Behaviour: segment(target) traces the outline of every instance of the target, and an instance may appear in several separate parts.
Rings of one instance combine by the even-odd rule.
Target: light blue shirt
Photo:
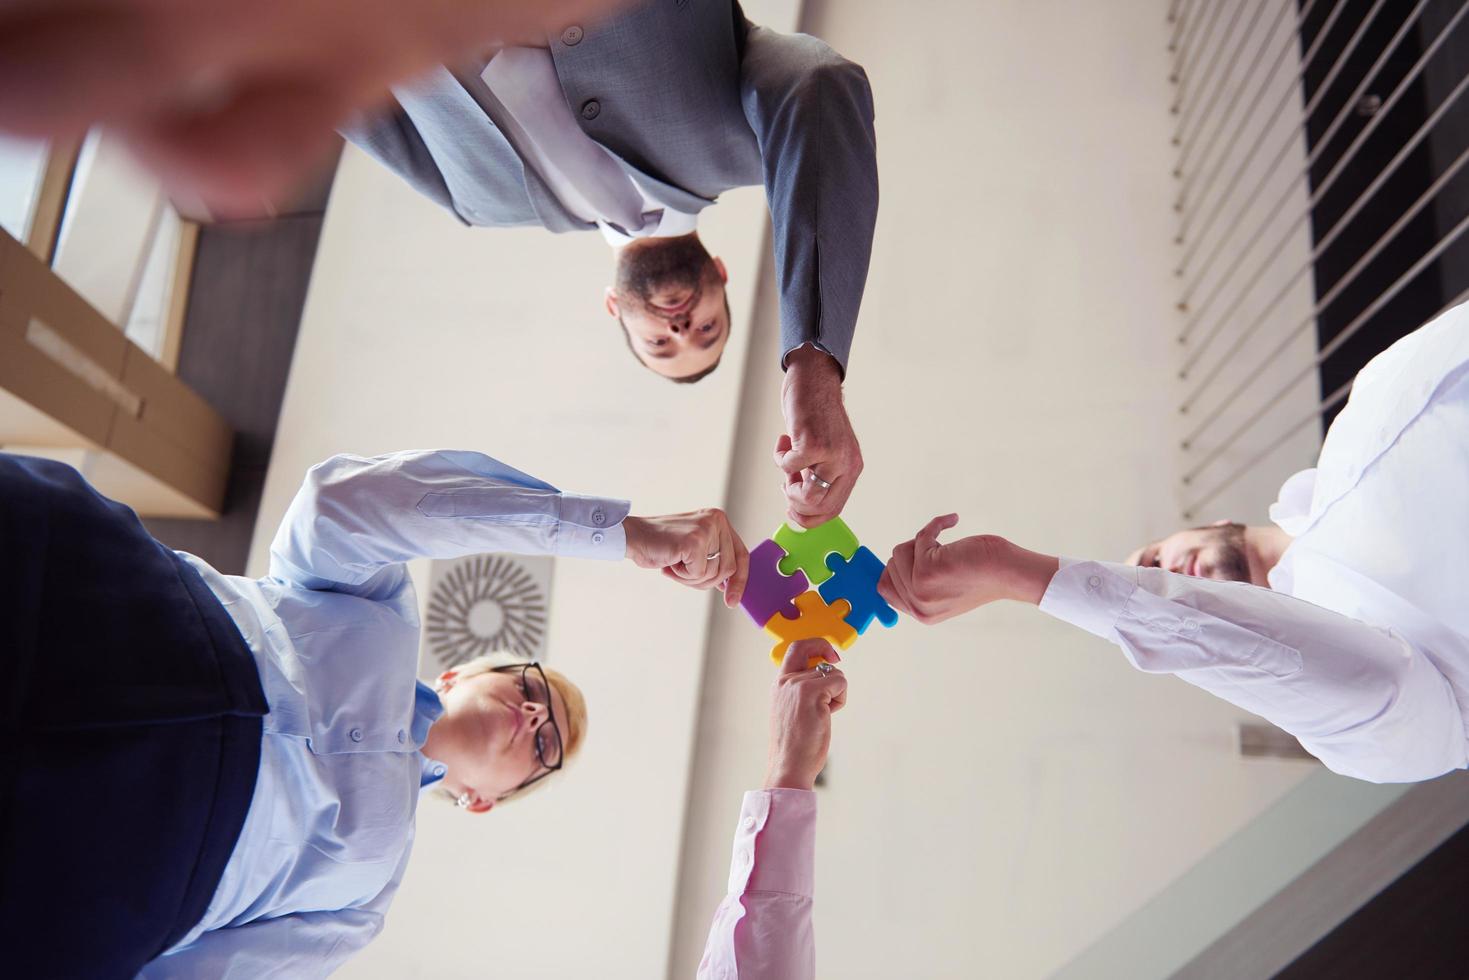
[[[416,681],[419,628],[417,602],[405,562],[415,557],[454,558],[485,551],[619,560],[625,556],[626,501],[570,495],[480,453],[459,451],[404,452],[371,459],[341,455],[311,469],[272,543],[269,577],[258,580],[222,575],[196,558],[188,557],[230,614],[255,657],[270,710],[264,719],[259,776],[243,829],[207,911],[192,931],[139,974],[148,978],[325,977],[379,933],[409,858],[419,791],[442,778],[445,768],[419,751],[442,708],[435,694]]]

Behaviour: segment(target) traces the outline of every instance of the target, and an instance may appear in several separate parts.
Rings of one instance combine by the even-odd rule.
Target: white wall
[[[882,555],[938,512],[959,511],[961,533],[1000,532],[1036,549],[1117,559],[1148,536],[1177,526],[1177,362],[1166,3],[930,2],[915,4],[808,3],[810,28],[868,69],[876,93],[883,202],[874,261],[849,380],[849,404],[869,466],[845,516],[864,542]],[[1174,679],[1136,673],[1113,647],[1022,607],[997,607],[927,630],[911,622],[862,638],[846,657],[851,703],[837,718],[817,848],[818,976],[837,978],[1038,977],[1059,969],[1312,772],[1311,765],[1239,760],[1232,733],[1244,714]],[[762,641],[738,616],[714,617],[670,976],[690,976],[727,874],[728,843],[742,790],[757,785],[763,768],[769,666]],[[739,466],[729,502],[738,524],[756,538],[780,518],[767,473]],[[772,425],[774,378],[751,374],[735,457],[762,460]],[[776,315],[768,293],[757,314],[767,322]]]

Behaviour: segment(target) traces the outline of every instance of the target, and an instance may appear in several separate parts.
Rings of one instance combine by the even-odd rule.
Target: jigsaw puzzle
[[[772,650],[772,659],[779,664],[789,644],[797,639],[822,638],[844,651],[868,628],[874,618],[889,628],[897,624],[898,615],[876,590],[885,567],[872,551],[864,547],[840,517],[813,528],[799,531],[784,523],[772,536],[751,551],[746,589],[740,604],[753,621],[778,641]]]

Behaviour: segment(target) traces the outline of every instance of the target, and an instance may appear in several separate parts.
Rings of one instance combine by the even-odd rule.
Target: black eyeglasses
[[[563,766],[563,738],[555,719],[549,684],[540,666],[534,662],[529,662],[524,665],[498,668],[498,672],[520,671],[519,683],[525,701],[544,705],[546,709],[546,718],[533,732],[536,755],[542,768],[500,799],[525,789]]]

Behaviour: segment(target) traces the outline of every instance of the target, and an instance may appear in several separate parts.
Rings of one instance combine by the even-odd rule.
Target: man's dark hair
[[[709,367],[693,374],[680,377],[669,378],[674,384],[692,384],[704,379],[715,371],[722,362],[722,352],[720,357]],[[630,352],[641,365],[651,371],[652,369],[638,354],[631,341],[630,332],[627,328],[620,311],[618,321],[623,330],[625,341]],[[727,328],[732,333],[733,325],[727,291],[724,300]]]

